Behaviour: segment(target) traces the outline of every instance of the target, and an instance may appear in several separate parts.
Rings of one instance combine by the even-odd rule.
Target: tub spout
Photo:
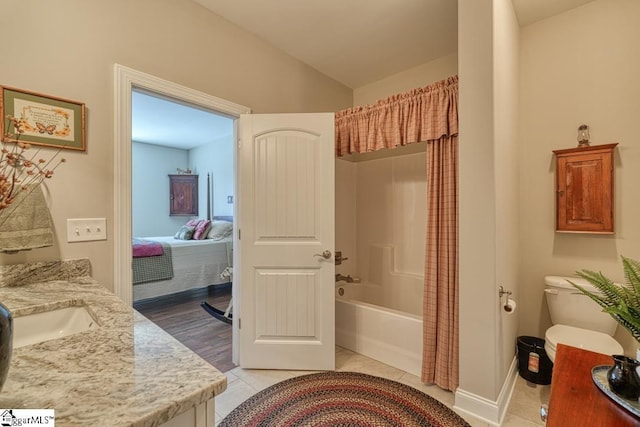
[[[338,273],[338,274],[335,275],[336,281],[336,282],[341,281],[345,281],[349,283],[355,282],[354,281],[354,279],[349,275],[345,276]]]

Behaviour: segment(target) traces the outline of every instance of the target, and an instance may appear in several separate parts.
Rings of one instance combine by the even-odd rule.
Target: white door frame
[[[236,121],[241,114],[248,114],[252,111],[247,107],[126,67],[119,64],[114,64],[114,221],[112,225],[114,244],[114,293],[128,305],[132,306],[132,253],[131,249],[132,227],[131,199],[132,195],[132,132],[131,93],[134,88],[146,90],[208,109],[228,116]],[[234,166],[236,173],[233,181],[237,183],[236,150],[234,150]],[[237,146],[237,126],[234,124],[234,146]],[[236,210],[238,205],[234,205],[234,218],[238,217]]]

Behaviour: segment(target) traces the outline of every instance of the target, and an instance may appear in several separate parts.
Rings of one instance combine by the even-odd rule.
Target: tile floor
[[[257,392],[286,379],[310,373],[306,371],[254,370],[235,368],[226,373],[228,381],[227,390],[215,399],[216,425],[237,406]],[[454,401],[453,394],[436,386],[423,385],[418,377],[345,349],[336,347],[336,370],[359,372],[386,378],[400,382],[420,390],[451,407]],[[528,383],[518,375],[515,389],[503,425],[507,427],[518,427],[545,426],[539,416],[540,404],[548,402],[549,392],[549,386],[542,386]],[[487,427],[491,424],[465,414],[460,414],[473,427]]]

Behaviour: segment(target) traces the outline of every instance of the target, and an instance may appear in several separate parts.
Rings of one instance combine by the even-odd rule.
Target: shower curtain
[[[400,146],[427,140],[427,223],[424,300],[422,381],[435,384],[452,391],[458,387],[458,175],[458,76],[453,76],[444,80],[378,101],[374,105],[347,109],[336,113],[336,156],[354,153],[361,153]]]

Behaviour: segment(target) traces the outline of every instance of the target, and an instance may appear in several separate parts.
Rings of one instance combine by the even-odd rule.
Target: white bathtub
[[[391,284],[385,286],[366,283],[348,283],[341,281],[336,283],[336,344],[340,346],[418,376],[421,374],[423,333],[422,328],[422,312],[423,278],[416,276],[392,273]]]

